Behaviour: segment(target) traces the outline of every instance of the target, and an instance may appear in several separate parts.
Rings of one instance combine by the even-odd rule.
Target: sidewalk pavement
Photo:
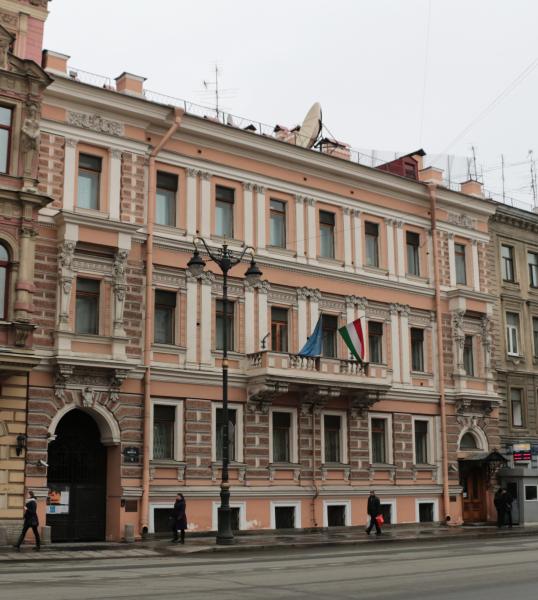
[[[12,546],[0,546],[0,565],[25,561],[54,561],[123,558],[142,558],[199,554],[215,552],[224,553],[239,552],[250,553],[262,550],[294,549],[339,546],[351,546],[375,543],[401,543],[474,540],[480,538],[495,538],[504,539],[508,537],[538,536],[538,527],[517,527],[499,530],[494,526],[474,526],[452,527],[435,525],[413,526],[385,526],[382,536],[366,535],[363,527],[345,527],[295,532],[286,529],[281,532],[271,531],[247,532],[236,535],[235,544],[230,546],[216,546],[214,535],[197,534],[187,535],[185,545],[173,544],[168,540],[156,539],[139,541],[132,543],[105,542],[66,544],[52,544],[42,547],[41,552],[34,552],[32,544],[27,544],[17,553]]]

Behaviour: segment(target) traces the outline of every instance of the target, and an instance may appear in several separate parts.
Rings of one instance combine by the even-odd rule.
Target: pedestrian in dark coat
[[[177,543],[178,541],[183,545],[185,540],[185,531],[187,528],[186,503],[183,494],[179,493],[178,492],[172,512],[172,524],[173,536],[172,542]],[[180,533],[180,539],[178,540],[178,530]]]
[[[381,506],[380,499],[375,495],[375,491],[372,490],[368,499],[367,508],[367,512],[370,517],[370,523],[367,529],[366,528],[366,533],[369,535],[374,525],[376,529],[376,535],[381,535],[381,528],[377,519],[377,518],[381,513]]]
[[[40,551],[40,537],[38,529],[39,523],[37,512],[37,502],[33,491],[29,491],[27,500],[24,509],[24,517],[23,528],[15,547],[20,552],[20,547],[23,542],[28,529],[32,529],[35,539],[35,550]]]
[[[504,525],[505,519],[505,502],[503,496],[504,496],[502,487],[496,491],[494,498],[494,503],[497,513],[497,527],[500,528]]]
[[[504,512],[507,518],[509,528],[512,528],[513,524],[512,519],[512,508],[513,498],[511,494],[505,489],[503,489],[503,493],[502,497],[504,504]]]

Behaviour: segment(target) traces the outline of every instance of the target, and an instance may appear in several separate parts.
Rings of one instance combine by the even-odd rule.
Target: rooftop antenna
[[[476,156],[476,150],[474,146],[471,146],[472,153],[473,157],[472,162],[473,160],[474,176],[475,181],[479,180],[478,179],[477,171]]]
[[[214,81],[204,80],[202,82],[206,90],[210,90],[211,86],[215,87],[214,88],[215,100],[215,107],[217,119],[220,119],[219,102],[219,76],[220,74],[217,62],[215,63],[214,70]]]
[[[533,150],[529,150],[530,169],[531,181],[531,186],[533,198],[533,208],[537,208],[537,191],[536,170],[535,161],[533,157]]]
[[[300,127],[299,135],[296,134],[296,145],[306,148],[312,148],[318,138],[322,128],[322,113],[320,103],[315,102],[306,115]]]
[[[504,204],[506,199],[505,190],[505,169],[504,156],[505,155],[501,154],[501,169],[502,189],[502,194],[503,202]]]

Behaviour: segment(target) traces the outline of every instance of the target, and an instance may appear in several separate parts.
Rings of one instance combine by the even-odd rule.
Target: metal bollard
[[[40,531],[41,540],[41,544],[43,545],[47,545],[51,544],[51,526],[46,526],[46,525],[41,527],[41,533]]]
[[[125,524],[124,529],[124,541],[127,543],[133,543],[135,540],[134,525],[130,524]]]

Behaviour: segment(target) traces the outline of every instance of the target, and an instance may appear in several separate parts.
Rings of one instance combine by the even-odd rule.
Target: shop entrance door
[[[67,413],[58,424],[56,431],[56,438],[49,446],[48,460],[49,464],[48,473],[49,496],[47,510],[47,525],[51,526],[52,541],[57,542],[86,541],[100,541],[105,539],[106,521],[106,449],[101,442],[99,430],[94,420],[82,410],[74,409]]]

